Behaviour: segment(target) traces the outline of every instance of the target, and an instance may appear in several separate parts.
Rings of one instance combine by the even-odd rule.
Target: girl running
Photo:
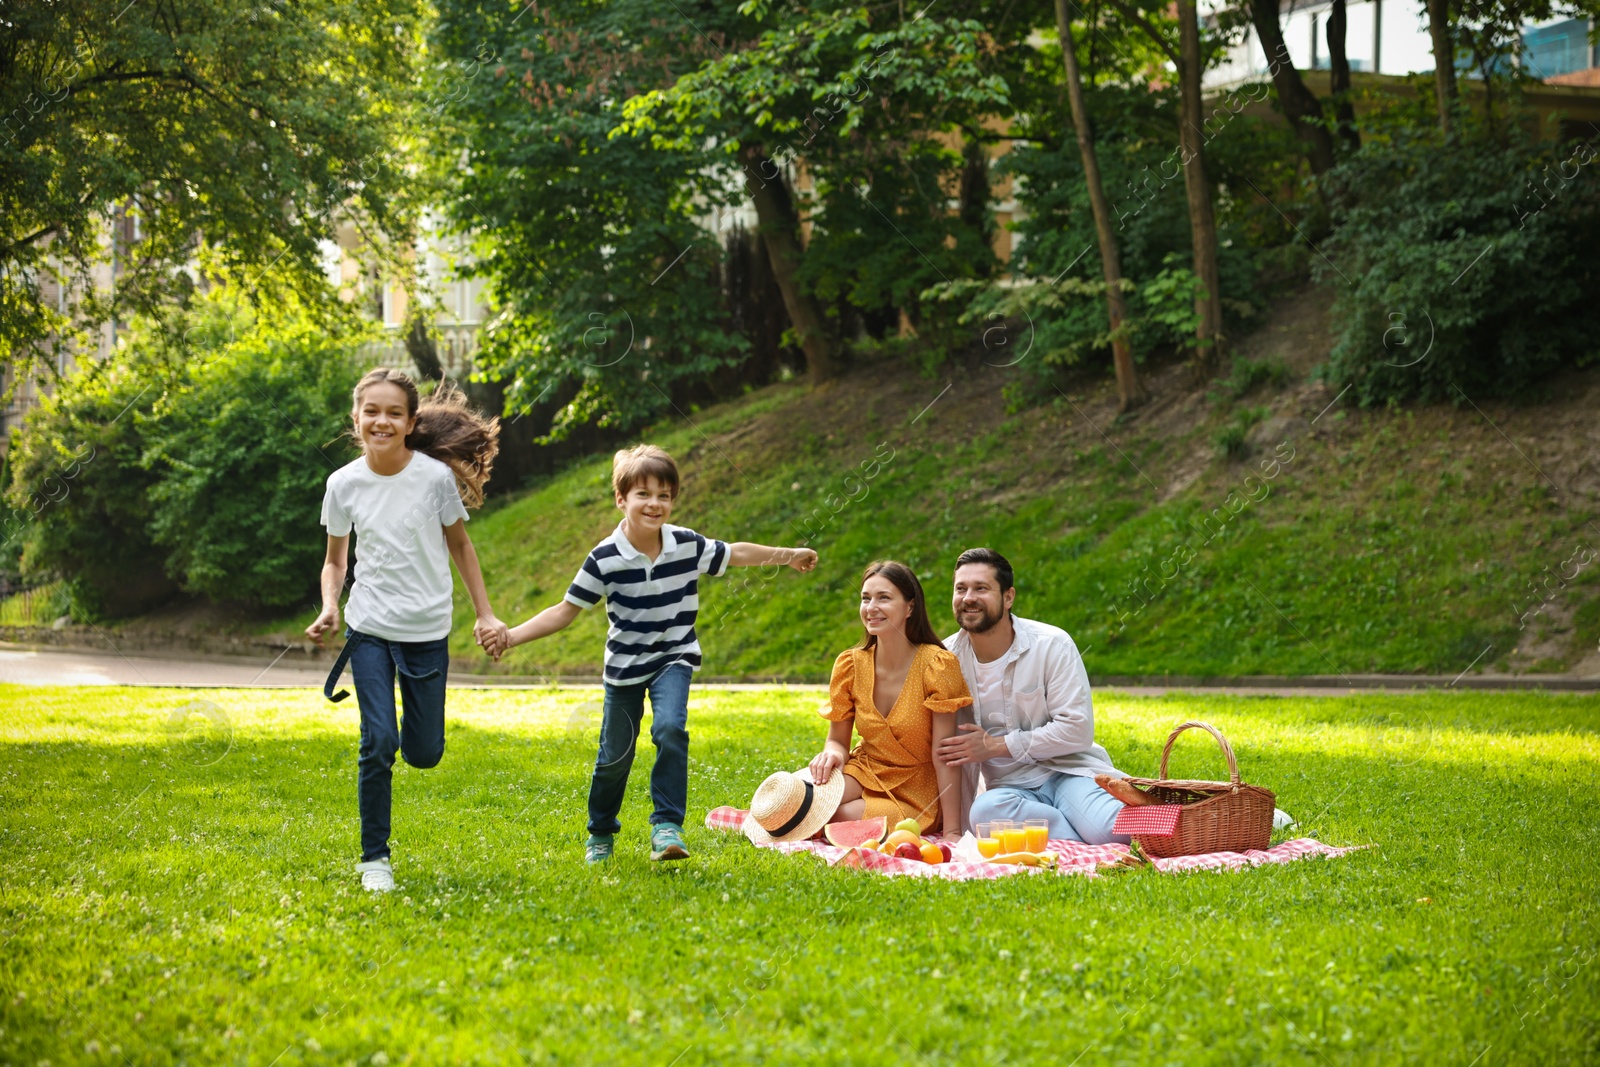
[[[451,559],[463,579],[476,611],[475,637],[481,645],[491,633],[504,640],[507,629],[492,612],[476,554],[465,528],[466,507],[480,507],[498,445],[499,422],[471,410],[460,392],[446,386],[424,402],[409,375],[380,367],[367,373],[354,388],[353,435],[364,454],[328,477],[320,520],[329,533],[321,580],[323,611],[305,632],[317,644],[340,624],[339,599],[345,580],[351,531],[356,533],[359,557],[347,608],[346,642],[324,686],[327,699],[341,701],[349,692],[333,690],[347,662],[356,687],[361,723],[358,767],[362,855],[357,870],[367,891],[389,891],[394,887],[389,848],[392,769],[397,749],[413,768],[434,768],[443,756],[447,642],[452,620]],[[394,688],[398,677],[404,714],[397,726]]]

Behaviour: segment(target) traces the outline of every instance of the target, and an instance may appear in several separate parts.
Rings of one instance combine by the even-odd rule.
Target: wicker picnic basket
[[[1151,856],[1164,857],[1267,848],[1270,842],[1276,794],[1267,789],[1242,783],[1235,755],[1227,739],[1216,728],[1204,722],[1190,720],[1178,725],[1171,733],[1161,754],[1159,779],[1128,778],[1129,783],[1145,789],[1157,803],[1183,805],[1176,827],[1171,836],[1139,835],[1140,848]],[[1178,735],[1191,728],[1204,729],[1214,736],[1228,762],[1229,782],[1218,782],[1168,779],[1168,758]]]

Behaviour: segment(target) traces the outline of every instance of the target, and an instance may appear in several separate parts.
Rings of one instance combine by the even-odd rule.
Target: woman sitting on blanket
[[[913,570],[896,561],[877,561],[865,568],[860,597],[860,617],[866,632],[860,644],[839,654],[832,672],[829,703],[821,714],[832,723],[823,751],[808,765],[813,782],[822,787],[841,769],[845,780],[840,801],[829,822],[888,816],[891,824],[914,817],[923,830],[960,834],[961,771],[933,760],[936,742],[956,733],[956,711],[973,703],[955,657],[945,649],[931,626],[921,585]],[[851,750],[853,730],[862,740]]]

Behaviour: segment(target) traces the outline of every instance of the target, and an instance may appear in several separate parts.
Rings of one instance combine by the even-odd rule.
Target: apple
[[[942,861],[947,863],[952,860],[952,850],[948,844],[941,842],[937,845],[942,855]]]
[[[915,845],[908,842],[897,846],[894,852],[894,856],[898,858],[921,861],[923,857],[919,848]]]
[[[897,831],[906,831],[920,836],[920,824],[916,818],[908,818],[897,823],[893,829]]]

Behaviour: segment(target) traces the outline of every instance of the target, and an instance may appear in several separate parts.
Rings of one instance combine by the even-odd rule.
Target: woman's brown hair
[[[911,602],[912,608],[906,622],[905,635],[913,645],[934,645],[944,649],[942,642],[932,627],[922,586],[914,571],[904,564],[894,560],[879,560],[868,565],[862,576],[862,583],[874,576],[882,576],[892,583],[905,599]],[[869,649],[875,647],[878,638],[866,632],[858,648]]]
[[[443,384],[429,397],[423,400],[413,379],[402,371],[380,367],[368,372],[353,389],[353,403],[358,410],[366,388],[385,381],[400,387],[406,396],[408,415],[416,418],[415,426],[405,440],[406,447],[424,453],[450,466],[455,475],[463,502],[469,508],[479,508],[484,500],[484,487],[490,478],[493,461],[498,452],[499,419],[482,414],[469,406],[466,396],[453,384]]]

